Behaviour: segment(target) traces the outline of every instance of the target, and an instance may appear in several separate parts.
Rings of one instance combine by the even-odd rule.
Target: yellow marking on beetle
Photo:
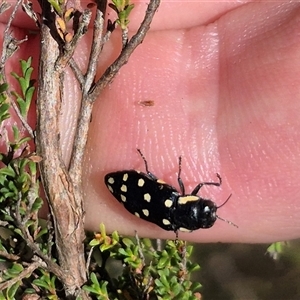
[[[128,177],[128,173],[125,173],[123,176],[123,181],[127,181]]]
[[[166,199],[164,203],[166,207],[170,208],[172,206],[173,202],[172,200],[168,199],[167,200]]]
[[[108,180],[109,185],[110,184],[114,184],[115,180],[114,182],[114,178],[110,177]]]
[[[145,183],[144,179],[140,178],[138,181],[138,186],[141,187],[145,184]]]
[[[159,180],[158,178],[157,183],[162,184],[166,184],[166,182],[160,179]]]
[[[147,194],[144,194],[144,200],[148,202],[150,202],[151,198],[150,194],[149,193],[145,193]]]
[[[143,209],[142,211],[144,215],[148,217],[149,215],[149,211],[147,209]]]
[[[184,232],[190,232],[193,231],[186,228],[182,227],[181,227],[180,226],[179,231]]]
[[[199,197],[197,196],[191,195],[187,195],[189,196],[183,196],[178,198],[178,204],[186,204],[187,202],[198,201],[199,199]]]
[[[127,192],[127,186],[126,185],[122,185],[121,188],[122,193],[123,192]]]
[[[140,217],[139,213],[135,212],[134,215],[140,218]]]
[[[107,185],[108,188],[111,193],[114,193],[113,188],[109,185]]]
[[[121,194],[120,196],[122,201],[125,202],[126,202],[126,196],[125,196]]]

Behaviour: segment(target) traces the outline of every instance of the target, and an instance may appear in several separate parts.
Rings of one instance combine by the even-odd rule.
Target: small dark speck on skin
[[[154,102],[155,104],[154,100],[141,100],[143,101],[139,101],[138,104],[141,106],[145,106],[143,107],[150,106],[154,106]]]

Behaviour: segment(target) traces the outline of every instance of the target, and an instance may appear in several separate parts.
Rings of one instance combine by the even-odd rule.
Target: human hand
[[[143,163],[135,148],[140,148],[146,157],[152,173],[177,187],[178,156],[182,155],[182,177],[188,193],[200,181],[215,181],[217,172],[221,174],[223,181],[222,187],[204,187],[198,194],[214,201],[219,206],[232,193],[230,201],[217,212],[219,216],[238,225],[238,229],[218,219],[211,229],[195,231],[191,233],[180,233],[178,237],[198,242],[267,242],[299,238],[299,200],[300,122],[298,116],[300,111],[298,61],[299,45],[299,3],[206,3],[202,2],[178,3],[163,1],[145,40],[134,53],[129,62],[96,102],[93,113],[86,155],[83,179],[87,229],[98,230],[100,222],[104,222],[108,231],[117,229],[124,234],[133,234],[136,229],[139,235],[157,238],[174,238],[174,233],[164,231],[155,225],[141,220],[131,215],[110,195],[103,182],[104,174],[118,170],[133,169],[145,171]],[[62,147],[66,161],[69,157],[81,91],[74,83],[75,79],[70,75],[66,81],[62,129]],[[112,39],[106,44],[99,68],[100,75],[119,50],[118,33],[114,32]],[[13,58],[12,66],[21,57],[33,56],[37,64],[39,40],[36,35]],[[88,59],[88,50],[92,37],[90,32],[83,38],[74,58],[84,67]],[[132,12],[130,26],[132,32],[136,29],[146,8],[146,3],[139,3]],[[142,106],[141,101],[154,100],[154,106]],[[30,28],[28,24],[19,20],[14,25]],[[23,29],[15,29],[16,34],[24,37]]]

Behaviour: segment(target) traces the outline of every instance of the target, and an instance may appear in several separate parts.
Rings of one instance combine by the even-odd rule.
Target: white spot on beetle
[[[173,202],[172,200],[168,199],[167,200],[166,199],[164,203],[166,207],[170,208],[172,206]]]
[[[108,182],[110,184],[114,184],[114,182],[115,182],[113,177],[109,177]]]
[[[142,211],[144,215],[148,217],[149,215],[149,211],[147,209],[143,209]]]
[[[122,202],[126,202],[126,196],[125,196],[121,194],[120,196],[122,201]]]
[[[140,178],[138,181],[138,185],[139,187],[143,187],[143,186],[145,183],[144,179]]]
[[[128,177],[128,173],[125,173],[123,176],[123,181],[127,181]]]
[[[126,185],[122,185],[121,188],[122,193],[123,192],[127,192],[127,186]]]
[[[164,225],[170,225],[171,224],[169,220],[165,219],[163,219],[162,222]]]
[[[144,194],[144,200],[148,202],[150,202],[151,198],[150,194],[149,193],[145,193],[147,194]]]

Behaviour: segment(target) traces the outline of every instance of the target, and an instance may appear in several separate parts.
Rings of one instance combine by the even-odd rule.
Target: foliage
[[[21,89],[21,95],[15,91],[11,93],[14,95],[19,106],[20,111],[22,116],[26,117],[30,106],[35,89],[34,85],[33,85],[36,81],[31,79],[31,76],[33,71],[33,67],[31,67],[32,60],[30,57],[27,61],[23,60],[20,60],[21,70],[22,70],[22,74],[21,76],[14,72],[10,73],[18,82]]]
[[[130,13],[134,7],[134,4],[130,4],[130,1],[128,0],[112,0],[112,3],[109,3],[109,6],[117,13],[118,17],[116,21],[116,22],[121,28],[123,30],[127,29],[127,27],[129,23],[129,17]]]
[[[0,123],[1,123],[6,119],[8,119],[10,115],[9,115],[8,111],[9,107],[9,105],[7,102],[7,98],[6,91],[8,87],[9,86],[5,83],[1,83],[0,86]],[[1,77],[0,79],[1,81]]]
[[[285,249],[288,245],[288,243],[284,241],[280,242],[277,242],[273,243],[267,248],[266,252],[269,256],[275,260],[278,260],[280,256],[284,251]]]
[[[193,283],[190,279],[191,273],[199,269],[199,265],[192,263],[189,259],[193,246],[188,246],[182,241],[166,241],[162,249],[153,246],[153,240],[145,239],[121,237],[115,231],[111,236],[107,236],[103,225],[101,224],[99,233],[91,240],[90,244],[94,259],[91,263],[91,268],[93,271],[90,276],[90,280],[89,284],[85,285],[84,289],[97,297],[97,299],[120,299],[198,299],[199,294],[195,291],[200,288],[200,283]],[[109,264],[114,262],[114,270],[116,267],[116,261],[120,261],[120,274],[113,278],[109,271]]]

